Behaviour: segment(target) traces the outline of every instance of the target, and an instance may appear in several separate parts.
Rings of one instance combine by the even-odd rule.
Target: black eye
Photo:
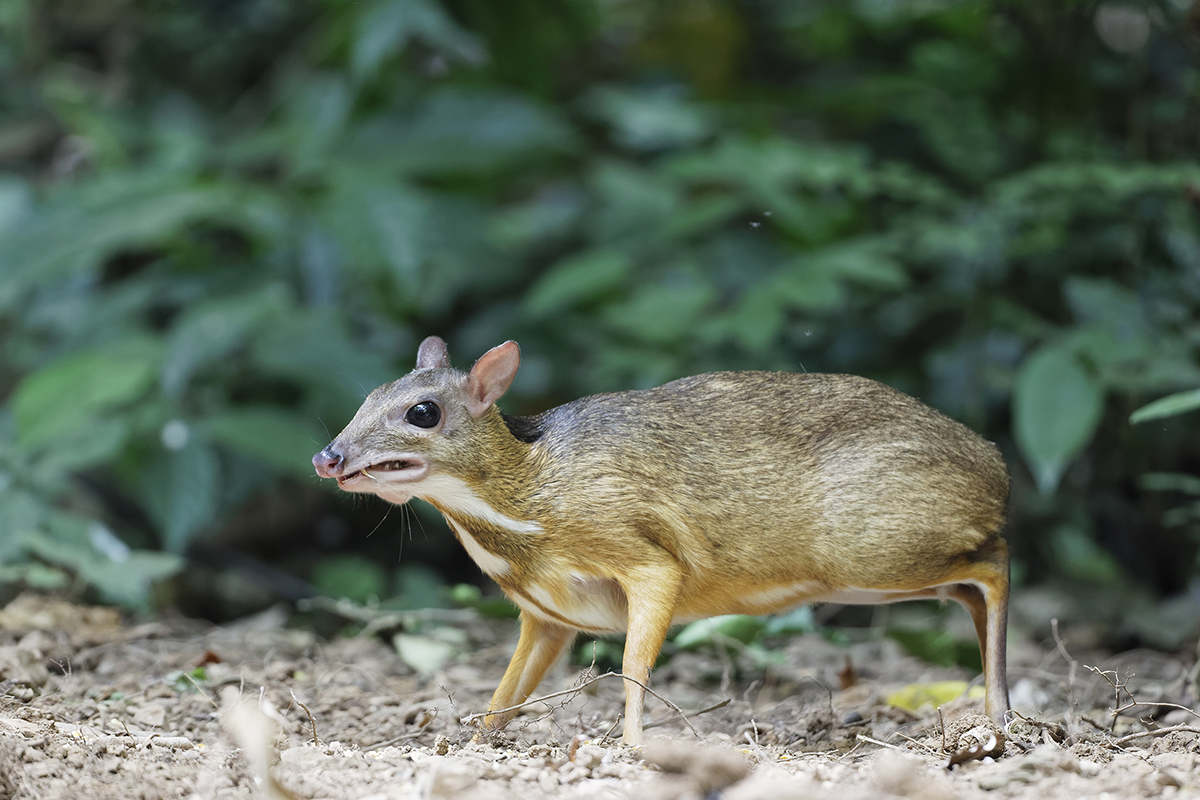
[[[421,428],[431,428],[437,425],[441,418],[441,414],[440,410],[436,404],[432,402],[422,402],[411,407],[405,414],[405,420],[414,425]]]

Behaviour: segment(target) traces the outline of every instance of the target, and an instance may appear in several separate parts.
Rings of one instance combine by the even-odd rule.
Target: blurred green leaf
[[[442,608],[449,607],[454,603],[442,576],[439,572],[426,565],[417,563],[409,563],[401,566],[395,573],[395,595],[389,602],[389,607],[407,609],[430,608]]]
[[[1169,395],[1152,402],[1134,411],[1130,417],[1130,423],[1135,424],[1151,420],[1183,414],[1200,408],[1200,388]]]
[[[961,665],[977,671],[982,671],[982,661],[977,642],[957,639],[950,631],[926,629],[888,629],[887,636],[898,642],[910,653],[931,663],[946,667]]]
[[[95,269],[103,258],[120,248],[144,247],[177,233],[184,224],[204,218],[222,216],[227,208],[237,207],[235,196],[224,187],[199,184],[173,172],[154,173],[116,172],[58,196],[51,205],[8,236],[0,237],[0,296],[10,289],[9,283],[34,279],[42,281],[62,273],[89,272]]]
[[[64,570],[37,562],[26,563],[0,566],[0,583],[10,583],[21,582],[31,589],[48,593],[60,591],[68,587],[70,580],[69,574]]]
[[[160,358],[159,347],[151,340],[140,339],[120,343],[104,349],[73,353],[52,362],[24,379],[15,391],[12,404],[18,432],[18,443],[26,448],[43,446],[52,440],[69,436],[95,422],[99,416],[134,400],[144,393],[153,382]]]
[[[763,634],[767,636],[774,636],[782,634],[812,633],[819,629],[811,605],[802,605],[790,611],[769,617],[763,630]]]
[[[402,174],[457,176],[487,174],[574,149],[574,132],[556,115],[533,99],[497,88],[491,90],[456,88],[447,86],[433,92],[423,99],[406,119],[381,118],[359,128],[356,135],[346,144],[347,152],[360,167],[377,170],[382,167]]]
[[[87,529],[95,524],[74,515],[57,512],[47,519],[45,528],[26,531],[22,538],[23,545],[36,556],[74,572],[81,580],[97,589],[104,601],[134,608],[147,608],[153,583],[176,575],[185,564],[178,555],[137,550],[123,550],[121,559],[113,559],[97,551],[89,542]]]
[[[418,636],[405,633],[397,633],[393,638],[393,645],[399,657],[412,669],[423,676],[435,673],[460,652],[460,648],[453,643],[426,636]]]
[[[217,298],[187,309],[173,327],[162,362],[161,382],[164,393],[174,398],[180,394],[195,371],[223,358],[235,348],[244,344],[247,335],[255,325],[283,307],[286,302],[286,290],[277,283],[230,297]]]
[[[531,314],[540,315],[562,310],[612,291],[624,285],[633,265],[625,254],[613,251],[597,250],[567,259],[544,273],[530,289],[525,301],[526,307]]]
[[[1054,528],[1049,538],[1057,566],[1069,577],[1109,587],[1116,585],[1122,577],[1121,568],[1113,556],[1099,547],[1091,535],[1076,525],[1066,524]]]
[[[550,188],[528,202],[504,209],[494,217],[489,225],[489,232],[493,241],[502,248],[516,248],[538,244],[545,240],[567,236],[576,227],[583,211],[584,197],[573,187],[556,187]]]
[[[650,90],[630,91],[617,87],[607,86],[595,89],[584,100],[585,104],[614,129],[614,137],[621,146],[633,150],[653,150],[694,144],[706,137],[711,130],[706,114],[698,107],[685,101],[677,89],[663,88]]]
[[[1200,477],[1183,473],[1148,473],[1140,477],[1140,483],[1143,488],[1150,491],[1177,491],[1192,495],[1200,496]]]
[[[125,419],[100,419],[93,421],[84,428],[76,428],[68,433],[57,436],[46,445],[37,463],[38,469],[60,474],[85,469],[111,460],[122,450],[130,435],[130,426]]]
[[[276,378],[288,378],[315,389],[321,394],[330,394],[351,405],[348,410],[351,414],[371,389],[396,376],[381,354],[355,345],[346,328],[346,320],[329,309],[320,311],[298,312],[280,318],[254,338],[251,347],[253,361],[263,374]]]
[[[512,602],[502,595],[496,595],[485,598],[477,586],[470,584],[457,584],[451,589],[450,598],[455,605],[468,608],[473,608],[479,612],[481,616],[498,619],[516,619],[519,615],[519,610]]]
[[[328,157],[329,150],[338,141],[344,130],[353,106],[353,95],[348,83],[341,75],[323,72],[306,75],[294,88],[290,104],[291,127],[289,131],[295,142],[291,149],[297,171],[302,175],[320,168]]]
[[[376,602],[385,595],[387,587],[387,573],[383,566],[375,562],[356,555],[346,555],[324,559],[315,565],[310,580],[320,594],[333,598],[347,598],[359,604]]]
[[[236,451],[252,457],[286,474],[307,477],[313,474],[312,455],[323,447],[327,438],[320,427],[288,411],[273,407],[243,407],[205,417],[201,424],[214,440]]]
[[[675,645],[682,649],[693,649],[705,644],[723,645],[723,640],[731,640],[745,644],[750,642],[767,626],[765,618],[741,615],[726,615],[713,617],[690,623],[671,638]]]
[[[421,268],[426,256],[428,203],[421,194],[397,182],[384,180],[355,170],[345,170],[338,172],[323,210],[330,232],[340,243],[359,271],[379,271],[380,266],[391,273],[398,287],[407,292],[417,292],[423,289]]]
[[[1027,356],[1017,375],[1013,401],[1013,423],[1016,439],[1040,490],[1045,493],[1053,493],[1066,467],[1089,442],[1099,423],[1105,398],[1101,388],[1070,351],[1060,347],[1046,346]]]
[[[146,462],[140,484],[144,504],[161,533],[164,547],[171,553],[183,553],[197,533],[205,527],[216,525],[218,519],[221,469],[217,456],[211,446],[192,435],[179,450],[162,451]]]
[[[427,0],[377,0],[364,6],[358,16],[350,64],[352,72],[359,79],[375,76],[386,59],[402,51],[412,40],[417,39],[442,51],[472,63],[479,62],[485,55],[477,39],[457,25],[438,3]]]
[[[670,279],[665,283],[649,284],[639,287],[627,301],[608,307],[604,315],[607,322],[615,328],[638,339],[655,344],[667,344],[682,341],[695,326],[715,298],[715,291],[706,283],[688,278],[682,278],[677,281]]]

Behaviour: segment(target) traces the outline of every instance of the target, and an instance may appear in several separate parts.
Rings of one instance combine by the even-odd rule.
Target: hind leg
[[[1006,663],[1007,614],[1009,594],[1009,576],[1007,551],[1002,541],[997,541],[996,545],[980,560],[974,563],[967,583],[958,584],[950,590],[949,596],[964,606],[971,615],[979,642],[984,669],[985,687],[985,711],[990,718],[1002,725],[1009,706]]]

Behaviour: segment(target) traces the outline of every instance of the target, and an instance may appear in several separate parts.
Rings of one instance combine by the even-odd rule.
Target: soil
[[[1150,651],[1077,653],[1071,639],[1011,643],[1010,666],[1014,721],[1002,732],[980,715],[980,700],[963,697],[910,712],[884,702],[898,689],[938,688],[936,682],[977,678],[963,669],[931,666],[884,637],[840,646],[812,633],[784,640],[766,664],[758,652],[714,649],[678,653],[656,671],[651,686],[664,699],[648,699],[646,744],[636,749],[618,744],[623,691],[618,677],[594,679],[580,690],[533,703],[504,731],[483,735],[465,718],[484,709],[515,643],[515,622],[480,619],[474,612],[434,612],[372,617],[361,635],[329,641],[287,625],[289,615],[279,608],[232,626],[217,627],[180,619],[133,625],[111,610],[24,594],[0,612],[0,800],[4,798],[324,798],[335,799],[548,797],[761,800],[796,798],[1044,798],[1200,796],[1200,740],[1192,729],[1195,686],[1188,659]],[[582,683],[578,667],[563,663],[540,688],[541,696]]]

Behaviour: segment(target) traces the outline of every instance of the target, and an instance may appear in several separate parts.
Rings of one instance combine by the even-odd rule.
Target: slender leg
[[[1009,594],[1009,571],[1006,547],[1001,541],[985,559],[976,565],[974,579],[978,584],[961,584],[951,589],[950,596],[964,606],[971,615],[979,641],[984,670],[985,686],[985,712],[994,721],[1003,726],[1009,706],[1006,663],[1007,614]]]
[[[1002,574],[984,592],[987,608],[987,653],[985,657],[986,704],[985,708],[987,715],[1001,726],[1005,725],[1005,717],[1010,707],[1008,692],[1006,660],[1007,616],[1009,593],[1009,583],[1008,566],[1006,561]]]
[[[504,675],[489,704],[489,710],[503,709],[524,702],[537,687],[549,669],[566,648],[574,636],[575,630],[547,622],[522,611],[520,632],[517,647]],[[484,720],[485,727],[494,729],[501,727],[511,719],[515,712],[504,714],[489,714]]]
[[[960,584],[951,588],[949,593],[950,598],[956,601],[968,611],[972,619],[979,644],[985,676],[987,675],[989,655],[988,642],[987,609],[986,600],[983,592],[979,587],[972,584]]]
[[[658,562],[632,571],[622,584],[628,603],[628,630],[622,664],[622,674],[639,681],[641,685],[626,680],[626,706],[623,739],[625,745],[641,744],[645,690],[643,686],[648,683],[651,669],[659,653],[671,623],[682,585],[682,574],[678,565],[666,558]]]

